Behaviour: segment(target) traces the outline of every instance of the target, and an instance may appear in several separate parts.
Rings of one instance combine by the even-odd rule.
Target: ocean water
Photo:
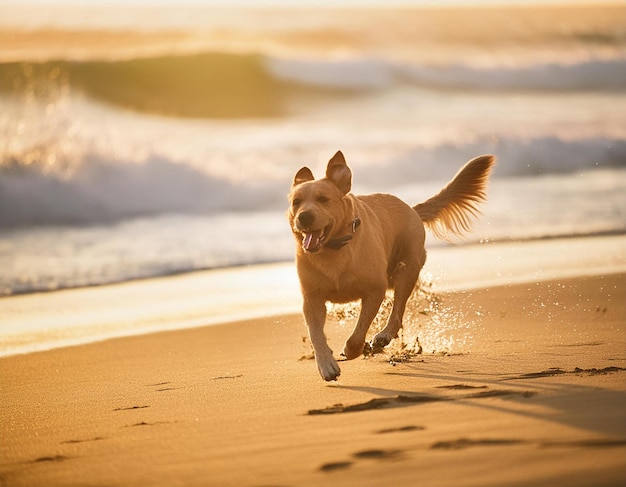
[[[287,194],[294,173],[306,164],[320,177],[330,156],[342,149],[353,172],[353,193],[389,192],[414,205],[436,193],[470,157],[492,152],[498,159],[481,217],[462,244],[626,232],[626,9],[622,7],[492,8],[229,9],[145,7],[43,7],[35,10],[17,5],[0,7],[4,46],[0,53],[0,296],[94,285],[220,267],[292,260],[294,245],[285,216]]]

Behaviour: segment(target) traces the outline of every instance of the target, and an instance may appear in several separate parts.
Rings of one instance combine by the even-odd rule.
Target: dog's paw
[[[318,369],[322,378],[326,381],[332,381],[337,380],[340,374],[340,370],[339,366],[336,361],[332,355],[325,358],[318,358],[317,363]]]
[[[343,349],[342,354],[347,360],[351,360],[356,358],[360,356],[363,352],[364,347],[365,343],[361,340],[357,341],[353,341],[349,339],[346,343]]]
[[[384,332],[380,332],[373,338],[370,344],[370,350],[372,355],[374,354],[381,353],[384,349],[391,341],[394,338]]]

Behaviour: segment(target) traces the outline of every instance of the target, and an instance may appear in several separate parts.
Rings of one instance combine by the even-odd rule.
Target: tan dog
[[[303,167],[295,176],[289,197],[290,205],[288,216],[297,244],[296,264],[303,296],[303,311],[320,375],[327,381],[336,380],[341,371],[325,338],[326,301],[341,303],[361,299],[361,311],[357,323],[342,352],[348,360],[362,355],[368,330],[389,288],[394,290],[394,303],[388,325],[372,339],[372,349],[380,350],[396,337],[401,326],[407,300],[413,291],[426,258],[424,225],[428,226],[438,238],[446,238],[448,232],[459,235],[469,229],[470,219],[478,213],[477,204],[485,199],[486,183],[495,158],[486,154],[469,161],[440,193],[421,204],[411,207],[393,195],[381,194],[358,196],[350,194],[352,174],[341,152],[337,152],[328,163],[325,178],[316,181],[310,169]]]

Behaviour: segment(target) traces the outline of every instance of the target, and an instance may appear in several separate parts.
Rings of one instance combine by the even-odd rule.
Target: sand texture
[[[300,315],[245,320],[237,323],[129,337],[0,359],[0,439],[0,485],[7,486],[299,486],[314,485],[619,486],[626,482],[626,316],[625,300],[626,274],[617,273],[449,292],[427,297],[431,305],[417,312],[420,327],[414,325],[425,351],[419,355],[398,352],[340,362],[342,374],[338,383],[324,383],[316,372]],[[350,327],[333,318],[326,326],[332,349],[339,351]],[[433,353],[426,348],[445,350],[453,339],[464,341],[451,348],[452,353]]]

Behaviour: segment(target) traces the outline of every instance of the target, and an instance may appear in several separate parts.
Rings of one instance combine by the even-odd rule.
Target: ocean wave
[[[441,89],[499,91],[527,90],[538,91],[570,91],[581,90],[606,91],[626,89],[626,59],[598,60],[587,60],[576,63],[563,64],[557,63],[544,63],[527,66],[503,66],[483,67],[464,64],[441,65],[437,66],[389,62],[381,59],[350,59],[338,61],[330,61],[269,58],[266,62],[269,70],[277,79],[313,87],[331,89],[351,89],[355,90],[387,88],[399,82],[404,82],[433,89]]]
[[[97,153],[87,153],[69,174],[50,172],[44,165],[34,164],[20,165],[20,161],[15,159],[0,164],[0,226],[26,226],[46,224],[60,224],[83,225],[115,221],[134,217],[173,213],[189,214],[206,212],[235,211],[249,209],[253,202],[261,201],[268,207],[277,206],[284,201],[284,195],[278,191],[279,197],[274,196],[276,188],[270,183],[264,185],[238,184],[211,176],[192,167],[158,155],[152,155],[142,162],[121,161],[105,157]]]
[[[50,170],[44,161],[36,164],[31,157],[7,156],[0,160],[0,227],[10,227],[58,224],[87,225],[144,216],[167,214],[201,214],[210,213],[283,210],[290,181],[273,179],[236,182],[212,175],[182,162],[157,154],[150,155],[142,161],[126,161],[94,151],[87,151],[78,161],[59,171]],[[359,186],[369,191],[393,192],[397,188],[411,182],[438,186],[449,179],[463,162],[478,154],[489,151],[497,155],[499,161],[494,176],[512,178],[593,170],[597,168],[626,167],[626,140],[602,138],[570,141],[548,137],[528,140],[508,138],[497,141],[481,141],[465,144],[444,144],[433,148],[417,147],[408,150],[401,156],[389,156],[385,164],[364,165],[359,167]]]
[[[252,54],[205,53],[201,54],[156,57],[115,61],[52,61],[40,63],[0,63],[0,91],[7,93],[30,90],[33,95],[40,96],[61,84],[68,90],[81,92],[94,99],[113,105],[148,113],[195,118],[261,118],[281,116],[284,112],[285,94],[283,83],[272,77],[266,69],[263,56]]]
[[[574,91],[579,90],[602,91],[617,91],[626,89],[626,59],[598,60],[591,59],[575,63],[559,63],[553,62],[522,66],[476,67],[462,64],[435,67],[430,66],[405,65],[396,67],[398,74],[410,82],[424,86],[442,89],[461,89],[465,90],[498,91],[528,90],[535,91]]]
[[[183,117],[210,118],[263,118],[284,116],[294,98],[312,93],[337,95],[367,90],[391,89],[398,84],[409,84],[427,89],[502,91],[530,90],[537,91],[617,91],[626,89],[626,59],[584,60],[577,63],[548,63],[514,67],[508,66],[481,67],[463,64],[441,66],[401,63],[382,58],[316,59],[275,57],[259,54],[241,54],[216,52],[113,61],[53,61],[38,63],[0,63],[0,92],[8,93],[29,90],[37,97],[62,85],[66,88],[81,92],[97,100],[143,112]]]
[[[570,140],[563,140],[556,137],[538,137],[533,139],[501,138],[489,140],[480,140],[464,144],[443,144],[426,150],[422,147],[417,147],[391,159],[381,166],[359,168],[359,180],[374,181],[374,185],[367,184],[368,189],[374,190],[375,185],[398,186],[413,181],[431,181],[444,182],[451,178],[462,163],[482,153],[493,153],[498,158],[493,177],[504,178],[532,177],[550,174],[564,174],[610,168],[626,168],[626,139],[595,138]]]
[[[312,88],[316,88],[340,90],[367,90],[388,88],[397,81],[397,71],[392,64],[380,59],[373,59],[361,58],[336,61],[330,60],[298,59],[269,57],[265,59],[265,66],[275,79]]]

